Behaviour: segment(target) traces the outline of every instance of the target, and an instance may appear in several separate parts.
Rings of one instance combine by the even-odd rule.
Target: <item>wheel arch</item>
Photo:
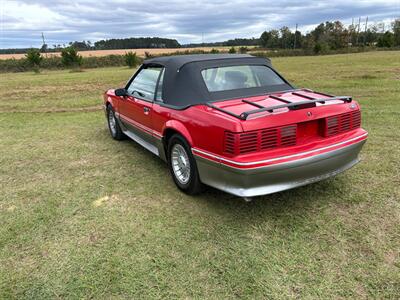
[[[168,140],[172,135],[172,134],[177,133],[181,135],[186,139],[190,146],[193,146],[193,140],[188,130],[185,126],[185,125],[178,121],[174,120],[169,120],[171,121],[167,121],[163,129],[163,138],[164,136],[166,143]]]
[[[117,111],[118,107],[117,108],[118,100],[119,99],[115,99],[115,95],[114,97],[110,92],[114,90],[110,90],[106,92],[105,92],[103,97],[104,101],[104,105],[107,109],[108,106],[111,106],[112,107],[114,111]]]
[[[191,148],[193,145],[193,140],[188,130],[187,129],[181,122],[173,120],[167,121],[163,129],[163,141],[164,147],[165,157],[167,157],[168,142],[171,137],[175,134],[178,134],[182,136],[188,143]]]
[[[107,100],[105,103],[105,107],[108,108],[109,107],[113,107],[112,103],[110,102],[112,101]]]

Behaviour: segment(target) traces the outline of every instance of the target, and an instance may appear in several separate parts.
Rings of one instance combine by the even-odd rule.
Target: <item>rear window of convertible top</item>
[[[209,68],[200,71],[209,92],[215,92],[249,88],[266,87],[285,84],[285,82],[269,67],[261,65],[240,65],[236,66],[229,66]]]

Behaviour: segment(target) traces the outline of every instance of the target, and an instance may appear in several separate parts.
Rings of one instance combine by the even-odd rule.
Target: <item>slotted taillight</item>
[[[361,114],[359,110],[346,113],[328,117],[325,120],[325,136],[327,137],[331,136],[348,131],[361,127]]]
[[[239,151],[242,155],[243,154],[251,152],[254,152],[258,150],[258,140],[259,132],[257,131],[251,131],[253,132],[248,132],[240,134],[239,135]]]
[[[230,132],[225,132],[224,148],[224,152],[231,154],[235,154],[236,134]]]
[[[224,148],[224,152],[233,155],[243,154],[272,149],[282,147],[286,147],[296,145],[297,141],[297,125],[290,125],[286,126],[263,129],[241,133],[225,132]]]
[[[296,144],[297,140],[297,126],[293,125],[292,126],[288,126],[280,128],[280,138],[278,139],[280,142],[280,146],[291,146]]]

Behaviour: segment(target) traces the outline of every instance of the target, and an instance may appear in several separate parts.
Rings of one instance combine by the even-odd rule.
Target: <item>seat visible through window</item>
[[[247,77],[243,72],[237,71],[226,71],[225,74],[225,88],[228,89],[232,89],[245,88],[247,87],[246,83],[248,78]]]

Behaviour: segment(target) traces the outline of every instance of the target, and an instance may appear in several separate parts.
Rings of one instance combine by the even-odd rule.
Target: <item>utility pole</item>
[[[357,36],[356,43],[358,47],[359,35],[360,29],[361,17],[359,17],[359,21],[357,31]]]
[[[43,32],[41,34],[43,43],[42,47],[43,51],[44,52],[46,57],[47,57],[46,49],[45,49],[44,45],[46,45],[45,42],[45,40]]]
[[[293,49],[296,49],[296,45],[297,35],[298,24],[296,22],[296,26],[294,40],[294,44]]]
[[[366,43],[367,27],[368,21],[368,17],[367,15],[365,23],[364,38],[363,44],[365,45]]]
[[[352,41],[354,26],[354,18],[352,18],[352,24],[348,31],[348,47],[350,47],[350,43],[352,46],[353,39]]]

